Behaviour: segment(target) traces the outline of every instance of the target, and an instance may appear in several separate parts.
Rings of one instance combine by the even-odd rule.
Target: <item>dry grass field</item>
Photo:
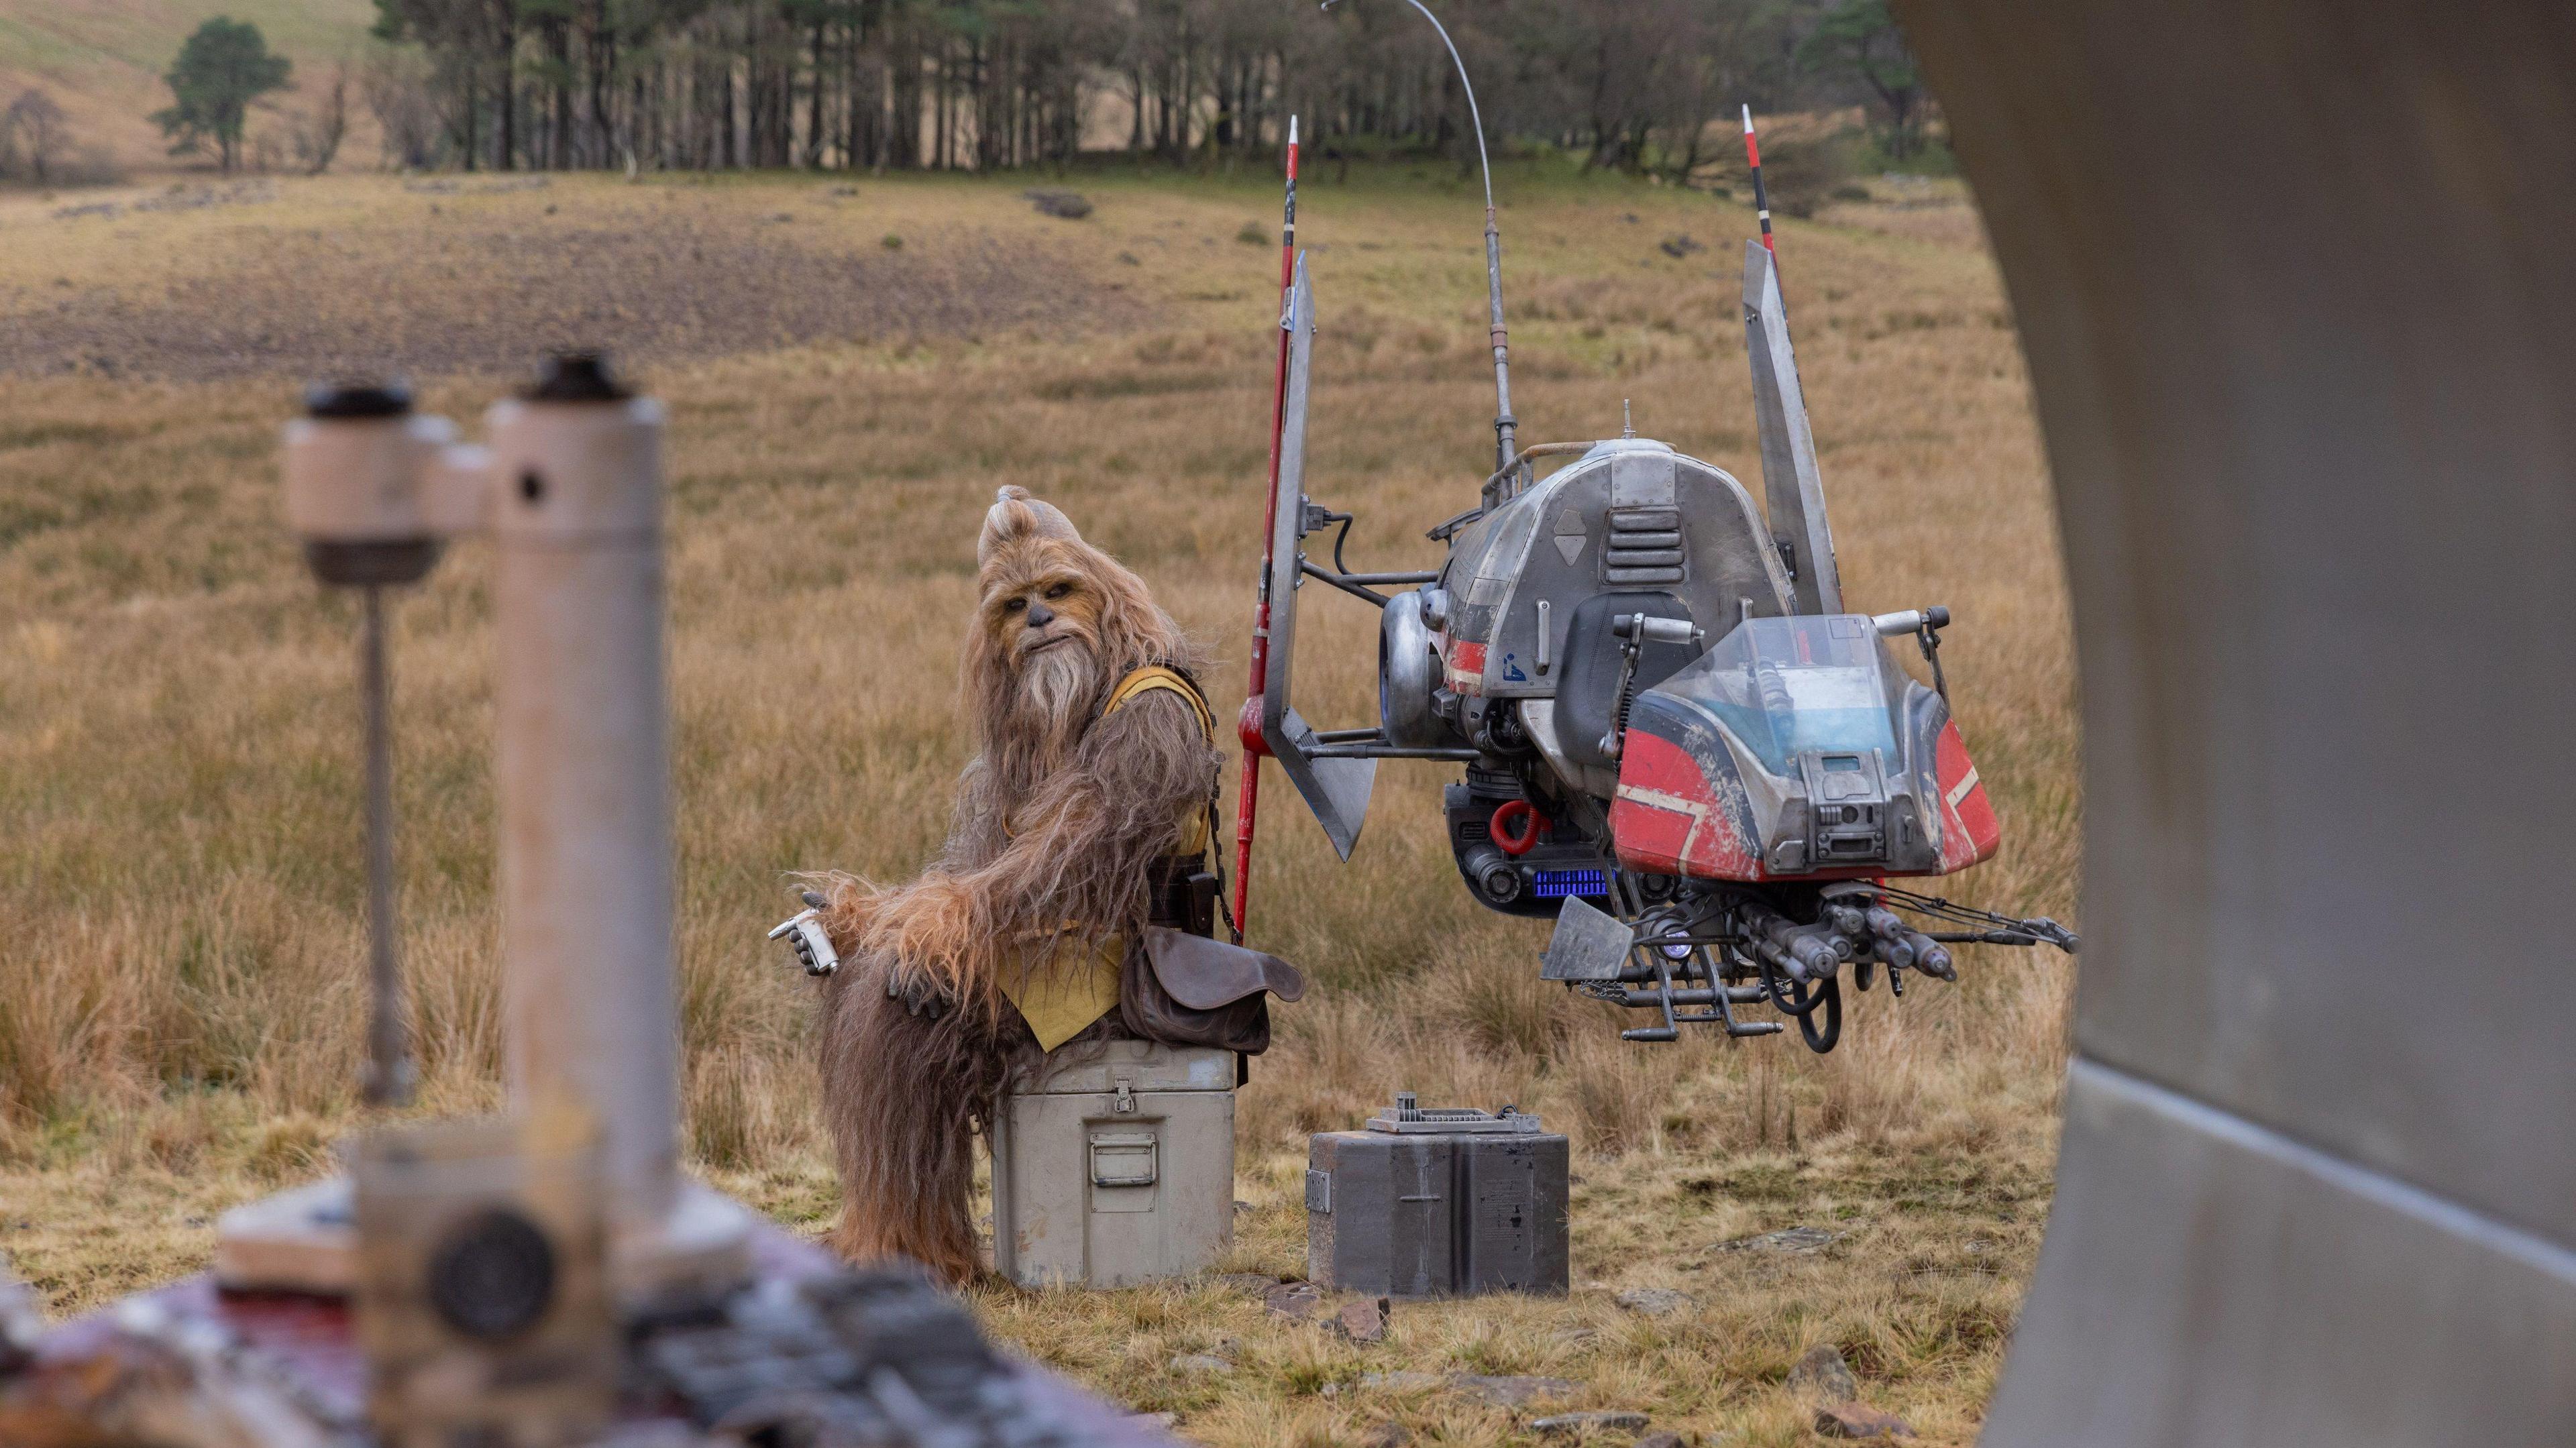
[[[799,1229],[818,1230],[834,1206],[805,1049],[808,989],[760,934],[790,908],[789,871],[828,866],[898,876],[935,848],[960,752],[951,692],[978,517],[997,483],[1028,484],[1141,571],[1211,649],[1227,717],[1243,677],[1275,312],[1275,187],[1248,176],[1081,179],[1097,212],[1075,223],[1037,216],[1009,179],[325,180],[0,201],[0,1251],[61,1315],[203,1265],[217,1211],[328,1168],[331,1141],[355,1125],[362,950],[353,607],[310,582],[276,515],[275,439],[303,378],[329,367],[390,363],[418,376],[429,406],[468,419],[555,344],[599,341],[672,408],[671,586],[688,1144],[701,1171]],[[1622,1045],[1614,1014],[1534,979],[1545,927],[1488,916],[1466,898],[1439,838],[1440,765],[1388,765],[1355,860],[1342,867],[1275,774],[1253,891],[1253,936],[1316,976],[1244,1095],[1237,1271],[1301,1274],[1303,1137],[1413,1088],[1429,1103],[1520,1103],[1576,1139],[1575,1291],[1568,1300],[1399,1305],[1386,1343],[1360,1346],[1278,1318],[1223,1284],[1093,1294],[978,1291],[983,1318],[1028,1351],[1212,1444],[1352,1444],[1397,1421],[1428,1443],[1528,1442],[1530,1416],[1387,1373],[1541,1373],[1573,1382],[1564,1407],[1634,1408],[1704,1443],[1808,1442],[1784,1373],[1814,1343],[1839,1346],[1870,1399],[1944,1444],[1973,1439],[2046,1215],[2070,963],[2048,954],[1968,949],[1959,986],[1860,998],[1839,1052],[1817,1059],[1790,1040]],[[2079,830],[2072,658],[2053,522],[2013,329],[1965,202],[1916,190],[1784,227],[1781,250],[1849,586],[1864,608],[1946,602],[1959,618],[1945,662],[2007,842],[1962,888],[1987,904],[2072,917]],[[1433,563],[1421,529],[1463,506],[1490,450],[1476,205],[1452,170],[1398,166],[1307,185],[1302,215],[1321,300],[1312,489],[1360,516],[1353,562],[1379,570]],[[1611,436],[1629,398],[1638,429],[1756,480],[1737,298],[1746,209],[1697,194],[1515,169],[1500,184],[1524,439]],[[466,542],[394,614],[402,897],[429,1111],[497,1104],[487,555]],[[1365,717],[1375,617],[1354,601],[1313,595],[1300,699],[1328,727]],[[1841,1234],[1811,1255],[1716,1250],[1719,1243],[1794,1225]],[[1649,1318],[1613,1300],[1649,1285],[1688,1292],[1684,1310]]]

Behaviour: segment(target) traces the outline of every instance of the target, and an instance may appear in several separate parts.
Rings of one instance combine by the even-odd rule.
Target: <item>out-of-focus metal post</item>
[[[368,1096],[396,1100],[409,1081],[392,952],[389,773],[375,588],[421,577],[447,538],[488,530],[497,544],[499,878],[508,1058],[515,1107],[529,1120],[567,1104],[598,1130],[618,1290],[636,1296],[667,1286],[738,1281],[747,1269],[748,1213],[719,1195],[680,1179],[676,1143],[678,1053],[673,945],[673,849],[662,628],[662,408],[615,385],[595,354],[557,356],[536,384],[488,413],[488,446],[459,445],[445,419],[415,415],[400,388],[327,388],[286,432],[285,477],[289,518],[325,581],[370,589],[370,629],[361,667],[369,682],[370,907],[377,939]],[[217,1275],[230,1286],[344,1291],[353,1275],[345,1183],[330,1181],[230,1212],[218,1232]]]
[[[496,781],[500,814],[499,881],[511,1084],[522,1106],[560,1096],[588,1108],[602,1132],[609,1201],[622,1229],[665,1220],[675,1203],[677,1046],[672,936],[673,864],[663,649],[661,406],[617,387],[593,356],[557,358],[538,385],[490,410],[486,425],[496,489],[489,518],[497,549],[494,613],[499,635]]]
[[[445,420],[414,415],[408,391],[401,386],[318,387],[307,398],[306,415],[288,429],[287,501],[291,522],[304,539],[308,565],[324,584],[361,589],[364,607],[360,655],[364,750],[370,951],[367,1056],[361,1094],[370,1106],[408,1104],[414,1083],[394,917],[389,672],[386,659],[384,589],[422,579],[438,558],[443,530],[420,485],[422,467],[453,435]]]

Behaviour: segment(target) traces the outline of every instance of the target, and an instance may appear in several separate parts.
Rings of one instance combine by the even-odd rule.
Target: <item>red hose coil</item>
[[[1534,806],[1528,800],[1510,800],[1499,806],[1489,821],[1489,834],[1495,844],[1507,855],[1517,857],[1525,854],[1538,842],[1541,820]]]

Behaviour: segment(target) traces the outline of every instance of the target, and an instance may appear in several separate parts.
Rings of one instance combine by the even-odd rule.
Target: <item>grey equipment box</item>
[[[1065,1048],[1045,1063],[1036,1079],[1014,1083],[1003,1095],[991,1137],[995,1271],[1024,1286],[1072,1285],[1105,1288],[1189,1275],[1211,1267],[1231,1243],[1234,1194],[1236,1056],[1222,1049],[1170,1046],[1142,1040],[1120,1040]]]
[[[1314,1134],[1306,1177],[1310,1278],[1331,1288],[1402,1298],[1461,1296],[1501,1291],[1561,1295],[1569,1289],[1569,1145],[1565,1135],[1544,1133],[1536,1117],[1511,1111],[1421,1110],[1411,1093],[1401,1093],[1393,1110],[1370,1120],[1368,1130]]]

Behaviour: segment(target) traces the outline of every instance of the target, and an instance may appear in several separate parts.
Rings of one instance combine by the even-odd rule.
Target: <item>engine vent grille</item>
[[[1581,869],[1542,869],[1531,872],[1531,893],[1534,898],[1603,897],[1609,894],[1608,873],[1603,870]]]
[[[1686,555],[1677,508],[1614,508],[1608,513],[1609,535],[1604,557],[1604,583],[1623,586],[1678,583],[1685,579]]]

